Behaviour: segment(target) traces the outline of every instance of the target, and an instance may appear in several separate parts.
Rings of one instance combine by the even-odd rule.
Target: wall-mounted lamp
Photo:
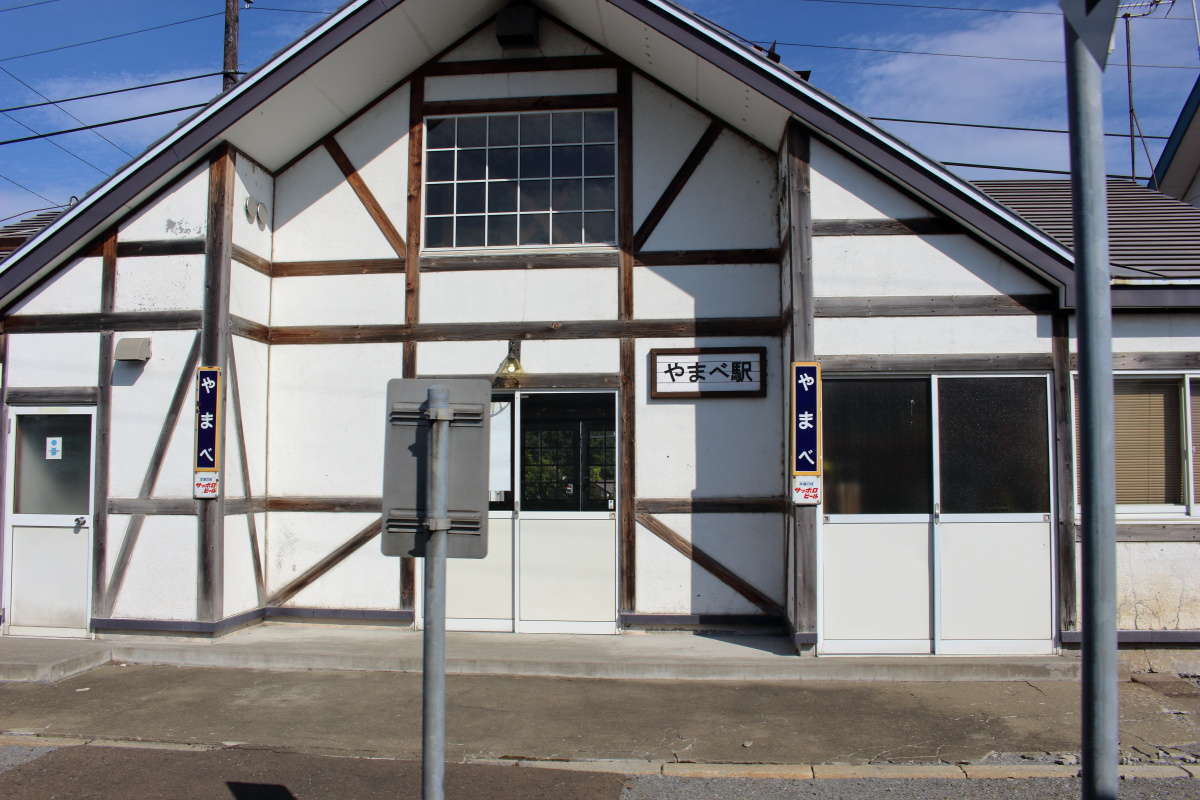
[[[244,208],[247,221],[253,224],[256,222],[260,228],[264,228],[267,223],[268,213],[265,204],[248,195],[245,201]]]
[[[520,361],[521,340],[509,340],[507,356],[501,361],[495,373],[495,383],[499,385],[516,385],[524,374],[524,370]]]
[[[117,341],[114,351],[114,360],[118,361],[146,363],[151,357],[151,338],[122,338]]]

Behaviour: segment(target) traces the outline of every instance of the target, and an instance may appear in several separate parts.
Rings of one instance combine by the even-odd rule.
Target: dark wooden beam
[[[110,492],[110,465],[112,434],[112,377],[114,346],[114,332],[105,331],[100,334],[98,365],[94,467],[92,538],[92,586],[91,609],[93,614],[102,607],[107,583],[108,516],[105,505]],[[114,310],[118,251],[117,231],[114,227],[105,237],[102,246],[100,313],[110,313]]]
[[[633,238],[633,251],[640,252],[656,228],[684,188],[689,180],[713,146],[723,130],[723,126],[712,120],[692,150],[681,165],[641,224]]]
[[[1200,525],[1194,524],[1123,524],[1119,523],[1116,527],[1117,541],[1128,542],[1200,542]],[[1077,537],[1073,536],[1069,541],[1074,542]]]
[[[322,496],[282,497],[277,496],[266,498],[267,510],[275,512],[328,512],[351,513],[380,513],[382,508],[382,496],[340,497]]]
[[[102,391],[97,387],[12,387],[7,390],[6,404],[10,406],[89,406],[98,405]],[[101,334],[103,346],[107,335],[108,348],[111,353],[111,334]]]
[[[138,496],[139,500],[151,497],[184,404],[190,393],[194,372],[200,355],[200,338],[198,333],[186,358],[163,423],[149,461]],[[106,591],[102,610],[94,610],[99,616],[111,616],[122,587],[132,554],[136,546],[144,520],[144,516],[135,514],[129,521]]]
[[[337,260],[277,262],[272,263],[272,276],[276,278],[397,273],[405,272],[406,258],[393,258]]]
[[[386,212],[376,198],[334,136],[329,136],[324,141],[325,148],[353,190],[366,211],[398,257],[405,258],[407,247],[403,238],[391,221]]]
[[[233,227],[233,209],[236,174],[233,152],[223,145],[215,151],[209,163],[208,211],[206,235],[205,284],[200,341],[200,364],[227,369],[231,324],[229,312]],[[197,620],[216,621],[223,617],[224,583],[224,542],[225,454],[223,446],[217,450],[216,466],[223,478],[216,497],[199,504],[199,535],[197,545]],[[217,401],[221,410],[219,417],[223,419],[226,399],[223,393]]]
[[[664,542],[708,572],[767,614],[781,617],[785,616],[785,611],[779,604],[728,568],[699,547],[685,539],[668,526],[650,514],[638,513],[637,522]]]
[[[814,359],[814,315],[812,264],[812,232],[810,177],[810,140],[807,130],[794,118],[789,118],[780,145],[778,157],[787,250],[783,257],[790,271],[788,284],[791,288],[791,297],[784,300],[790,304],[791,316],[788,326],[791,332],[790,351],[792,361],[810,361]],[[816,554],[817,508],[813,506],[793,506],[790,513],[787,572],[788,597],[786,613],[793,636],[815,634],[817,630],[817,559]],[[785,470],[786,492],[790,493],[790,473]],[[788,431],[793,428],[789,417]],[[786,379],[783,386],[791,387]]]
[[[260,256],[237,244],[232,244],[232,259],[267,276],[273,276],[273,265],[269,260]]]
[[[952,220],[942,217],[930,218],[886,219],[819,219],[812,222],[814,236],[878,236],[901,235],[927,235],[965,233],[964,229]]]
[[[700,250],[644,251],[636,253],[634,263],[638,266],[679,266],[702,265],[759,264],[778,264],[780,256],[779,250],[774,248],[762,249]]]
[[[285,603],[297,594],[343,561],[380,533],[382,522],[382,518],[375,520],[347,540],[300,575],[273,593],[268,600],[268,605],[275,606]]]
[[[624,66],[618,70],[617,119],[617,175],[618,191],[617,214],[617,235],[619,254],[618,293],[618,318],[624,320],[632,319],[634,315],[633,265],[636,248],[633,215],[633,124],[632,71]]]
[[[482,113],[599,108],[610,108],[619,105],[619,94],[591,94],[480,99],[424,102],[424,116],[432,116]]]
[[[117,331],[193,330],[200,327],[201,313],[196,311],[158,311],[154,312],[113,312],[66,314],[13,315],[4,319],[3,326],[5,333],[49,333]]]
[[[197,516],[197,505],[199,501],[187,498],[172,498],[138,497],[136,498],[110,498],[106,505],[108,514],[135,515]]]
[[[623,614],[636,611],[636,394],[635,377],[636,371],[635,340],[626,336],[619,341],[620,374],[618,434],[619,438],[618,488],[619,508],[619,609]]]
[[[118,241],[116,254],[118,258],[164,256],[201,255],[205,253],[205,238],[187,238],[183,239],[149,240],[139,241]]]
[[[417,375],[421,378],[477,378],[489,380],[495,389],[598,389],[607,388],[618,389],[620,385],[620,375],[613,373],[546,373],[544,374],[524,374],[517,379],[498,377],[491,374],[471,375]]]
[[[620,252],[616,250],[593,253],[519,253],[464,255],[426,255],[421,257],[420,267],[422,272],[439,272],[485,270],[511,270],[577,268],[612,268],[620,266]]]
[[[270,344],[319,344],[363,342],[474,341],[525,339],[643,338],[683,338],[697,336],[774,336],[779,334],[783,322],[777,317],[747,317],[743,318],[712,318],[664,320],[624,320],[470,323],[431,323],[411,325],[363,325],[291,326],[271,328]]]
[[[424,186],[423,177],[424,138],[426,108],[424,75],[415,75],[410,84],[407,183],[407,206],[406,229],[408,247],[405,258],[405,325],[416,326],[419,322],[421,267],[421,244],[423,240],[423,219],[422,215]],[[415,611],[416,582],[415,559],[401,557],[399,594],[401,610]],[[411,339],[403,343],[401,369],[403,378],[414,378],[417,373],[417,343]]]
[[[920,354],[839,355],[817,357],[826,372],[862,372],[866,373],[885,372],[931,372],[980,371],[1048,371],[1053,367],[1052,353],[1036,353],[928,355]]]
[[[948,316],[999,316],[1047,313],[1055,309],[1057,304],[1054,295],[991,295],[864,297],[817,297],[814,302],[814,316],[824,318],[913,317]]]
[[[230,315],[230,329],[233,335],[253,340],[265,344],[270,342],[270,330],[268,326],[234,315]]]
[[[1200,352],[1194,351],[1184,351],[1182,352],[1135,352],[1113,353],[1112,359],[1114,370],[1184,370],[1200,369]],[[1073,370],[1078,368],[1078,355],[1073,353],[1071,357],[1071,364]]]
[[[1073,476],[1074,430],[1071,420],[1071,407],[1068,316],[1064,313],[1056,313],[1052,318],[1052,360],[1054,403],[1054,466],[1056,487],[1056,528],[1057,606],[1060,631],[1078,630],[1079,622],[1077,602],[1077,578],[1075,544],[1075,484]]]
[[[636,509],[638,513],[656,514],[675,513],[693,514],[712,513],[779,513],[791,510],[789,498],[785,496],[774,496],[770,497],[688,498],[637,498]]]
[[[593,55],[491,59],[429,63],[422,68],[422,73],[426,76],[446,76],[503,73],[615,68],[620,62],[615,57],[605,54]]]

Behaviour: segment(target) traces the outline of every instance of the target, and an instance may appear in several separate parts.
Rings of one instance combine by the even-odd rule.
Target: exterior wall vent
[[[500,11],[496,18],[496,33],[497,39],[502,48],[536,48],[539,44],[539,11],[535,6],[518,3],[509,6]]]

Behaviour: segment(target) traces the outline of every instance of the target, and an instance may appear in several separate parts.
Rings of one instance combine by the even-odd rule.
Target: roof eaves
[[[1181,146],[1188,130],[1200,109],[1200,78],[1197,78],[1162,151],[1154,170],[1153,176],[1154,186],[1162,185]]]
[[[1061,288],[1064,304],[1074,303],[1073,255],[1058,242],[970,184],[806,82],[790,70],[775,63],[702,18],[666,0],[606,0],[612,4],[749,85],[786,108],[843,150],[854,152],[872,162],[981,235],[1002,247]]]

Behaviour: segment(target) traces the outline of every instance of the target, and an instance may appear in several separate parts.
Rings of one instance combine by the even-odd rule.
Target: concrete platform
[[[1073,657],[800,657],[783,636],[641,632],[604,636],[450,632],[447,637],[447,672],[461,674],[623,679],[811,681],[1020,681],[1078,680],[1079,660]],[[124,663],[281,670],[336,670],[416,672],[421,668],[422,632],[375,626],[264,623],[215,639],[184,639],[161,636],[110,636],[90,642],[0,638],[0,680],[53,681],[109,661]]]

